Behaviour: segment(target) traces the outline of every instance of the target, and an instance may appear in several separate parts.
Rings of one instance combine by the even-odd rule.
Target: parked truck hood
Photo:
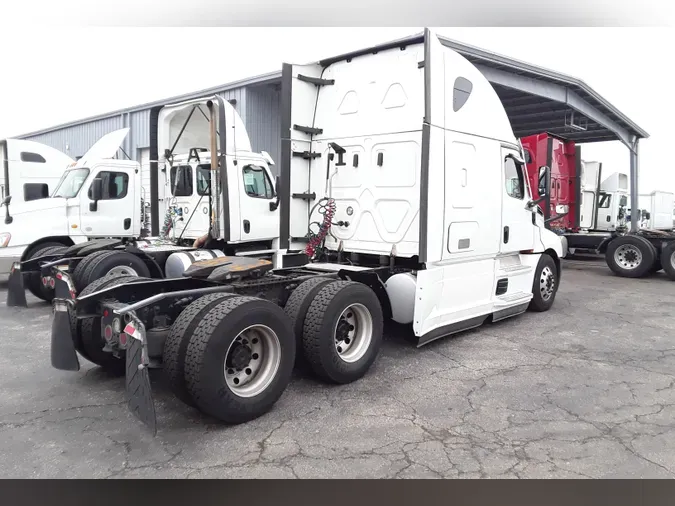
[[[122,145],[130,130],[129,128],[122,128],[124,129],[117,130],[105,135],[101,138],[79,159],[75,165],[75,167],[86,167],[94,161],[104,159],[110,159],[114,157]]]

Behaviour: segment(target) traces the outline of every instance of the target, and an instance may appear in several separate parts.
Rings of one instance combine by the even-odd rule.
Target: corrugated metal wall
[[[59,150],[67,154],[73,158],[84,155],[89,148],[102,136],[112,131],[123,128],[123,120],[121,115],[117,115],[110,117],[97,120],[87,123],[77,125],[27,138],[29,140],[39,142]]]
[[[271,170],[277,175],[281,153],[280,130],[280,93],[278,84],[251,87],[247,88],[246,123],[253,150],[257,152],[266,151],[270,154],[275,162],[275,166]]]

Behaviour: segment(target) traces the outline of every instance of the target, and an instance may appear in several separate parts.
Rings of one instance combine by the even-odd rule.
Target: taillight
[[[107,342],[112,340],[113,333],[113,330],[111,326],[109,325],[107,325],[104,330],[104,336]]]
[[[123,333],[121,333],[119,337],[119,340],[121,347],[126,347],[127,343],[127,334]]]

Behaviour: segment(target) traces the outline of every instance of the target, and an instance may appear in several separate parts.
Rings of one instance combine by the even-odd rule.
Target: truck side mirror
[[[274,211],[279,207],[280,199],[279,193],[280,185],[280,178],[278,174],[275,179],[275,182],[274,189],[276,197],[276,201],[272,202],[270,202],[269,207],[270,211]]]
[[[546,196],[550,190],[550,168],[547,166],[540,166],[538,173],[538,192],[540,197]]]
[[[5,197],[0,204],[0,208],[3,205],[8,207],[10,203],[12,198],[11,195],[9,195]]]
[[[549,193],[551,183],[550,172],[550,168],[547,166],[540,166],[538,173],[538,188],[539,198],[535,200],[527,202],[527,209],[533,209],[539,204],[544,201]]]
[[[91,199],[94,202],[91,202],[89,207],[91,212],[97,212],[97,205],[98,201],[102,199],[103,182],[101,178],[95,178],[92,182],[91,195]]]

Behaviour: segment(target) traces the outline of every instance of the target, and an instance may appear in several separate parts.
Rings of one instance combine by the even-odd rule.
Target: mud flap
[[[11,268],[8,283],[8,292],[6,304],[9,307],[27,307],[27,302],[25,294],[25,289],[23,279],[23,275],[19,263],[14,263]]]
[[[71,332],[70,320],[69,316],[67,303],[60,300],[54,300],[54,315],[52,323],[51,338],[51,362],[53,367],[60,370],[71,371],[80,371],[80,366]]]
[[[154,436],[157,431],[155,407],[152,392],[147,364],[147,360],[144,360],[144,342],[137,337],[138,331],[131,333],[132,338],[126,351],[126,387],[128,398],[128,407],[139,420],[148,426]]]

